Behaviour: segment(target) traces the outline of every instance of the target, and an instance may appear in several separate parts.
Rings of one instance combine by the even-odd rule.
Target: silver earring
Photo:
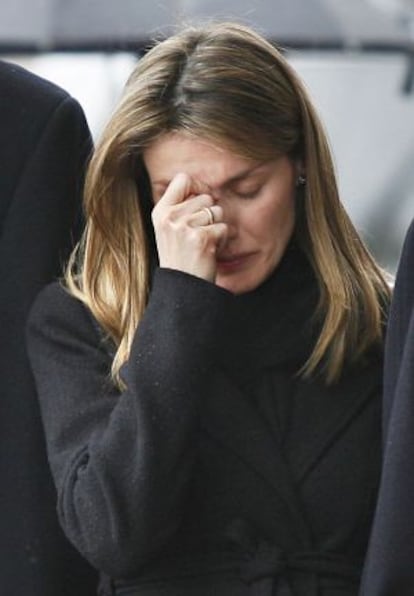
[[[306,177],[300,174],[296,180],[296,185],[297,187],[304,186],[306,183]]]

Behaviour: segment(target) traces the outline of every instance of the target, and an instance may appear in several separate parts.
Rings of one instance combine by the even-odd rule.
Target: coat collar
[[[305,254],[293,243],[288,248],[281,262],[271,276],[260,286],[253,291],[237,296],[227,302],[227,308],[222,313],[220,340],[214,358],[242,384],[263,368],[276,366],[293,371],[298,371],[308,359],[319,333],[320,323],[315,317],[319,296],[319,289],[315,274]]]

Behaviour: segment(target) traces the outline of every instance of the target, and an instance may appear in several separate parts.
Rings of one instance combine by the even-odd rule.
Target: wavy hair
[[[156,252],[150,215],[152,199],[141,153],[166,132],[179,131],[223,145],[242,156],[255,159],[270,159],[283,154],[302,161],[307,180],[298,206],[295,233],[313,268],[319,284],[320,298],[316,313],[322,322],[320,334],[302,373],[308,376],[321,367],[328,383],[338,378],[346,360],[359,358],[374,344],[380,342],[383,334],[383,307],[389,302],[389,290],[383,274],[364,245],[340,202],[331,154],[326,136],[305,87],[280,50],[250,28],[236,23],[221,23],[189,28],[158,43],[139,60],[126,85],[118,106],[106,126],[88,167],[84,196],[84,208],[87,222],[83,238],[72,255],[66,271],[66,284],[70,292],[85,303],[116,346],[111,377],[122,387],[119,370],[128,357],[134,334],[147,303],[151,274],[151,261]]]

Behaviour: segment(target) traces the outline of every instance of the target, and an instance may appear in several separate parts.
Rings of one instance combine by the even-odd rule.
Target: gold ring
[[[214,222],[214,214],[211,208],[209,207],[204,207],[202,211],[206,212],[206,213],[208,216],[208,221],[206,225],[212,225]]]

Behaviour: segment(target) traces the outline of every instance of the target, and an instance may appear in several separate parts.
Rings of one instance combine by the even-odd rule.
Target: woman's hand
[[[160,266],[179,270],[212,282],[216,279],[216,257],[217,249],[225,242],[227,235],[227,225],[222,221],[223,211],[221,207],[215,203],[211,194],[203,193],[202,185],[191,179],[188,175],[180,173],[174,177],[165,192],[152,211],[152,217],[158,252]]]

